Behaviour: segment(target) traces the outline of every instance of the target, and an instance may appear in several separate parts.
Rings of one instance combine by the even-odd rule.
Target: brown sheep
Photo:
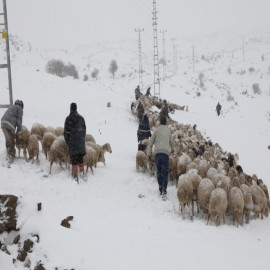
[[[57,137],[62,135],[63,137],[64,133],[64,128],[62,127],[56,127],[54,131],[54,133]]]
[[[57,161],[62,169],[62,162],[64,161],[67,169],[67,164],[69,160],[69,152],[68,147],[65,141],[64,136],[60,136],[56,138],[52,144],[50,149],[48,153],[48,159],[50,163],[50,168],[49,172],[51,175],[51,169],[54,162],[55,164]]]
[[[48,153],[53,142],[57,137],[56,135],[51,132],[45,132],[42,140],[42,149],[45,155],[45,156],[47,160]]]
[[[236,187],[232,187],[229,191],[228,196],[228,210],[231,215],[232,213],[233,223],[234,224],[236,223],[237,227],[241,222],[242,224],[244,205],[244,198],[243,194],[240,189],[241,188]]]
[[[86,134],[85,137],[85,142],[92,142],[96,143],[95,139],[94,138],[91,134]]]
[[[86,153],[83,158],[83,162],[86,167],[86,173],[88,172],[88,168],[90,168],[93,176],[93,168],[97,162],[98,158],[99,152],[96,150],[91,146],[87,143],[85,144],[86,148]]]
[[[211,193],[210,195],[209,202],[208,214],[207,225],[211,217],[215,217],[215,223],[217,227],[218,225],[219,227],[220,223],[222,216],[225,224],[225,214],[228,204],[226,191],[222,188],[215,188]]]
[[[143,172],[146,172],[147,168],[148,158],[145,152],[140,150],[138,150],[136,156],[136,167],[137,171],[139,171],[141,167],[143,170]]]
[[[31,134],[35,134],[37,137],[39,141],[41,141],[43,137],[45,130],[45,129],[44,125],[43,125],[39,123],[34,123],[32,126],[31,130]]]
[[[33,163],[36,157],[36,162],[39,162],[39,142],[37,136],[35,134],[31,134],[29,137],[28,145],[27,150],[28,148],[29,160],[30,161],[31,159]]]
[[[23,149],[23,154],[25,159],[27,159],[27,150],[28,144],[30,133],[26,126],[22,125],[21,133],[18,135],[16,135],[16,147],[18,148],[19,156],[20,158],[20,150]]]

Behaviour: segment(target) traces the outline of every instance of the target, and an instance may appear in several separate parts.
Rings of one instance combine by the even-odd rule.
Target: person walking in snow
[[[218,105],[217,103],[216,110],[219,117],[221,110],[222,107],[218,101]]]
[[[169,157],[170,153],[174,151],[174,143],[171,132],[167,126],[167,120],[164,114],[160,114],[160,126],[157,127],[149,141],[147,148],[147,154],[150,160],[152,156],[152,149],[154,145],[154,151],[156,168],[157,172],[157,177],[159,188],[160,195],[165,199],[167,192],[168,177],[169,171]]]
[[[138,146],[138,150],[140,150],[144,151],[145,149],[145,145],[142,144],[142,141],[145,139],[149,139],[151,137],[151,133],[150,128],[149,119],[146,113],[144,113],[142,119],[139,124],[137,132]]]
[[[162,106],[161,109],[160,114],[163,114],[165,117],[170,118],[169,114],[169,110],[168,105],[166,100],[163,100]]]
[[[146,97],[152,96],[150,92],[151,88],[152,87],[148,87],[146,92],[145,96],[148,96]]]
[[[139,85],[138,85],[135,90],[135,98],[137,101],[140,97],[141,96],[143,95],[140,90],[140,89]]]
[[[71,103],[70,108],[70,114],[66,118],[64,126],[64,137],[69,149],[69,151],[72,167],[72,177],[78,182],[78,169],[81,176],[84,176],[84,171],[83,156],[86,154],[85,143],[86,127],[84,118],[77,112],[77,103]]]
[[[11,164],[14,160],[16,151],[15,148],[15,140],[17,134],[19,137],[21,132],[22,126],[23,110],[24,106],[23,101],[19,100],[16,100],[14,104],[10,106],[4,114],[1,119],[1,127],[5,137],[7,154],[7,161]]]

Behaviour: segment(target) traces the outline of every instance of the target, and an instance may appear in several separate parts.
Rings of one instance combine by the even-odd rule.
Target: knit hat
[[[71,103],[70,107],[70,111],[73,112],[77,111],[77,104],[75,103]]]

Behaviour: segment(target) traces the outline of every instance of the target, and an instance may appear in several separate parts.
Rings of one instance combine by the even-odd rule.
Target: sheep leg
[[[191,217],[190,215],[191,220],[193,220],[194,214],[194,202],[192,199],[191,208]]]
[[[51,174],[51,171],[53,162],[50,162],[50,167],[49,174]]]

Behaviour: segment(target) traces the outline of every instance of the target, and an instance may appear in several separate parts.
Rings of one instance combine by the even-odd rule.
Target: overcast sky
[[[152,38],[152,16],[153,0],[7,0],[9,27],[10,34],[16,34],[30,42],[35,46],[64,48],[79,44],[86,42],[94,42],[106,40],[116,40],[130,38],[137,38],[137,34],[134,31],[135,28],[144,28],[144,37]],[[269,14],[270,6],[270,0],[157,0],[158,22],[158,30],[167,29],[167,37],[195,36],[199,34],[205,34],[229,32],[243,34],[252,31],[269,31],[270,27],[270,18]]]

